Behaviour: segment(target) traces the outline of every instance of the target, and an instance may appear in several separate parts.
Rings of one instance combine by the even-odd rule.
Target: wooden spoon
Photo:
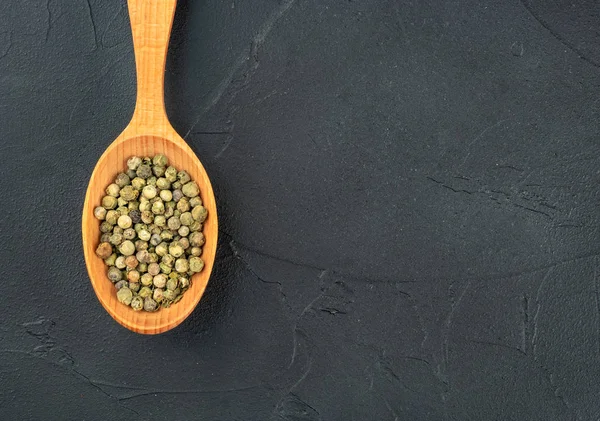
[[[173,328],[182,322],[193,310],[199,301],[206,287],[215,260],[218,230],[216,203],[209,178],[201,163],[192,150],[176,132],[168,120],[164,104],[164,74],[169,39],[176,6],[176,0],[127,0],[133,36],[137,78],[137,101],[131,122],[102,155],[94,169],[88,187],[83,208],[82,227],[83,245],[86,264],[93,288],[101,304],[116,321],[131,330],[142,334],[157,334]],[[162,152],[178,170],[186,170],[200,187],[200,194],[208,213],[203,229],[206,240],[201,258],[206,262],[203,270],[192,277],[191,285],[178,303],[151,313],[143,311],[136,312],[130,307],[118,302],[115,287],[108,279],[106,265],[95,253],[100,238],[99,223],[93,215],[94,208],[99,205],[107,187],[113,181],[117,174],[126,170],[126,160],[132,156],[152,156]]]

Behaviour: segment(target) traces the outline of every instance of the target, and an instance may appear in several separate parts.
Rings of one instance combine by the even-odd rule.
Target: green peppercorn
[[[138,295],[143,298],[151,297],[152,293],[152,291],[148,286],[144,286],[139,290]]]
[[[120,197],[129,202],[130,201],[137,199],[139,195],[139,191],[134,189],[133,186],[129,185],[124,187],[123,187],[120,192]]]
[[[182,246],[177,242],[174,242],[169,245],[169,254],[176,258],[181,256],[184,254],[184,250]]]
[[[170,290],[166,289],[168,290],[164,290],[163,294],[163,298],[166,302],[171,301],[176,297],[174,290]]]
[[[188,183],[191,179],[188,173],[184,170],[183,170],[178,173],[178,180],[183,184],[184,184]]]
[[[162,240],[159,234],[152,234],[151,238],[150,239],[150,243],[152,246],[156,246],[160,244]]]
[[[124,269],[126,266],[125,260],[125,256],[118,256],[115,261],[115,267],[117,267],[119,269]]]
[[[198,196],[200,190],[196,182],[192,181],[189,182],[183,185],[182,189],[181,189],[184,195],[191,198]]]
[[[159,177],[157,180],[156,185],[156,187],[162,190],[170,189],[171,188],[171,184],[167,179],[163,177]]]
[[[148,286],[152,285],[153,281],[153,275],[152,275],[149,273],[145,273],[141,276],[140,281],[144,286]]]
[[[185,237],[188,235],[189,235],[190,230],[188,226],[182,225],[178,230],[178,234],[183,237]],[[188,247],[183,247],[186,248]]]
[[[130,228],[132,225],[132,219],[127,215],[124,215],[120,216],[117,222],[119,227],[123,228],[124,229]]]
[[[163,214],[165,211],[164,205],[162,201],[160,199],[152,204],[152,208],[151,209],[153,214],[157,215],[158,214]]]
[[[127,206],[130,213],[133,211],[139,211],[139,202],[135,201],[131,201],[133,202],[129,202]]]
[[[181,190],[182,185],[183,185],[180,181],[176,181],[171,184],[171,190]],[[183,193],[182,194],[183,196]]]
[[[161,239],[166,240],[164,241],[169,241],[173,239],[173,234],[171,231],[167,230],[163,230],[160,235],[161,235]]]
[[[197,221],[195,221],[189,226],[190,232],[192,232],[201,231],[203,228],[203,224]]]
[[[138,262],[145,263],[149,262],[148,261],[149,256],[149,252],[146,250],[140,250],[136,253],[136,257],[138,261]]]
[[[144,241],[140,239],[141,240],[136,240],[135,243],[136,250],[137,252],[142,251],[146,251],[148,248],[148,242]]]
[[[153,299],[158,303],[160,303],[163,299],[163,289],[159,288],[156,288],[153,292]]]
[[[180,273],[186,273],[189,269],[189,261],[183,258],[180,258],[175,261],[175,270]]]
[[[172,267],[175,261],[175,257],[169,254],[167,254],[162,257],[161,262],[169,266],[170,267]]]
[[[136,177],[136,171],[134,170],[127,170],[126,174],[129,178],[131,180]]]
[[[144,305],[144,301],[143,298],[138,295],[133,297],[130,305],[134,311],[140,311],[142,310]]]
[[[141,214],[141,219],[143,223],[148,224],[153,222],[154,218],[154,216],[152,212],[148,210],[144,210]]]
[[[164,177],[171,183],[177,181],[177,171],[175,167],[169,166],[165,171]]]
[[[162,257],[168,253],[168,247],[167,243],[163,242],[156,246],[155,251],[157,255]]]
[[[103,221],[100,225],[100,231],[103,233],[109,233],[112,231],[113,227],[108,221]]]
[[[157,254],[154,252],[150,252],[149,256],[148,263],[157,263],[159,258]]]
[[[128,169],[132,170],[136,170],[142,162],[142,160],[140,157],[136,156],[131,156],[127,161],[127,165]]]
[[[101,242],[98,246],[96,250],[96,255],[102,259],[106,259],[112,255],[113,251],[111,244],[110,244],[106,242]]]
[[[158,227],[162,227],[166,226],[166,218],[162,215],[156,215],[154,219],[154,224]]]
[[[196,273],[200,272],[203,268],[204,264],[203,260],[199,257],[191,257],[189,260],[189,267],[190,271]]]
[[[190,206],[193,208],[199,206],[203,205],[202,201],[199,196],[198,196],[191,198],[189,201]]]
[[[160,272],[160,268],[158,263],[150,263],[148,266],[148,273],[154,276],[158,275]]]
[[[164,288],[166,284],[167,280],[167,276],[165,274],[161,273],[158,273],[160,274],[154,276],[153,281],[153,285],[157,288]]]
[[[106,243],[110,242],[110,233],[102,233],[102,234],[100,238],[100,243]]]
[[[124,241],[123,236],[122,234],[117,234],[113,233],[110,237],[109,241],[111,245],[117,246],[121,244]]]
[[[143,273],[147,272],[147,263],[139,263],[138,266],[137,270],[141,273]]]
[[[140,200],[139,204],[139,208],[140,212],[150,211],[151,209],[151,204],[148,200],[143,197]]]
[[[179,218],[182,225],[189,226],[194,222],[194,219],[191,213],[192,212],[185,212],[181,214],[180,218]]]
[[[126,204],[122,206],[119,206],[116,210],[119,216],[126,215],[128,215],[129,211],[128,206],[127,207]]]
[[[148,185],[143,188],[142,193],[143,197],[150,200],[151,199],[155,198],[157,195],[157,188],[154,186]]]
[[[189,278],[185,277],[186,276],[181,276],[179,279],[179,285],[184,289],[189,287],[190,283],[190,282]]]
[[[115,266],[111,266],[108,270],[107,272],[107,276],[110,281],[114,283],[115,283],[123,279],[123,274],[121,270]]]
[[[140,283],[138,282],[132,283],[134,282],[130,282],[128,283],[128,287],[131,291],[135,293],[139,291],[141,287]]]
[[[152,186],[156,186],[157,177],[153,176],[152,176],[146,180],[146,184]]]
[[[130,283],[135,283],[139,282],[140,278],[140,273],[136,270],[129,270],[131,271],[127,272],[127,278]]]
[[[119,289],[117,293],[117,295],[118,301],[124,304],[128,305],[132,302],[133,295],[132,291],[127,287],[122,287],[124,288]]]
[[[202,249],[199,247],[192,247],[190,254],[195,257],[197,257],[201,256],[202,252]]]
[[[205,221],[207,217],[208,213],[208,212],[204,206],[200,205],[195,207],[194,207],[191,212],[193,219],[201,223]]]
[[[139,177],[135,177],[131,182],[132,187],[135,189],[139,191],[143,189],[146,184],[146,181],[143,179]]]
[[[128,286],[128,282],[125,280],[120,280],[114,284],[116,290],[120,290],[121,288],[126,287]]]
[[[158,154],[153,157],[152,162],[154,166],[158,166],[165,167],[168,165],[168,159],[165,155],[161,154]]]
[[[118,218],[120,215],[117,211],[113,210],[108,210],[106,214],[106,216],[105,220],[111,224],[112,225],[116,225],[117,223]]]
[[[170,202],[172,199],[172,192],[168,190],[161,190],[159,195],[161,199],[165,202]]]
[[[178,284],[177,278],[171,278],[167,280],[166,286],[167,290],[171,290],[172,291],[176,289]]]
[[[124,187],[130,183],[130,178],[127,174],[123,173],[119,173],[116,178],[115,180],[115,184],[117,184],[119,188],[123,188]]]
[[[181,224],[180,220],[178,217],[174,217],[174,216],[170,218],[169,219],[167,223],[169,229],[172,230],[177,230],[180,228]]]
[[[153,312],[157,310],[158,308],[156,301],[149,297],[144,299],[144,310],[148,312]]]
[[[114,266],[117,257],[116,253],[112,253],[108,258],[104,259],[105,264],[108,266]]]
[[[119,197],[120,187],[115,183],[111,183],[113,184],[108,185],[105,191],[107,195],[111,196],[116,198]]]
[[[100,206],[99,206],[94,209],[94,215],[97,219],[102,221],[106,218],[107,210],[104,208]]]
[[[177,203],[177,210],[183,214],[183,213],[188,211],[191,209],[189,203],[188,199],[184,197],[185,198],[181,198]]]
[[[167,275],[171,273],[172,272],[172,268],[164,263],[161,262],[159,265],[161,272],[162,273]]]
[[[187,237],[183,237],[178,240],[178,241],[181,246],[185,250],[186,250],[190,247],[190,243],[188,238]]]
[[[124,214],[124,210],[122,209],[128,209],[128,202],[124,199],[120,197],[118,198],[117,199],[117,204],[118,206],[117,211],[120,215]]]
[[[136,237],[136,233],[134,229],[130,228],[123,230],[123,236],[125,240],[132,240]]]
[[[104,196],[102,199],[101,203],[104,208],[108,210],[110,209],[114,209],[116,208],[118,203],[116,198],[111,196]]]
[[[172,191],[172,195],[173,201],[178,202],[184,197],[184,196],[181,190],[179,189],[175,189]]]
[[[140,164],[136,171],[136,176],[146,180],[152,176],[152,170],[150,166],[146,164]]]
[[[127,267],[131,269],[133,269],[137,267],[138,263],[138,261],[135,256],[131,255],[131,256],[126,257],[125,262]]]
[[[189,235],[189,237],[190,245],[194,247],[201,247],[205,242],[205,238],[203,233],[201,232],[194,232]]]
[[[152,166],[153,174],[157,177],[161,177],[164,175],[166,168],[161,166],[154,166],[153,168]]]
[[[119,247],[119,251],[125,256],[130,256],[134,254],[135,252],[135,245],[129,240],[125,240]]]

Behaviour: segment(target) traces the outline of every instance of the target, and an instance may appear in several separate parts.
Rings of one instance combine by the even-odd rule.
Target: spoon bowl
[[[168,43],[177,0],[128,0],[128,5],[133,35],[138,87],[136,106],[132,120],[127,127],[102,155],[95,167],[90,179],[83,206],[82,225],[83,248],[88,273],[95,292],[101,304],[116,321],[130,330],[144,334],[155,334],[164,332],[180,324],[194,309],[202,296],[208,282],[215,258],[218,232],[217,209],[210,180],[203,166],[192,150],[173,128],[167,118],[164,106],[164,72]],[[107,265],[94,253],[100,241],[99,221],[93,215],[94,208],[100,204],[106,188],[120,172],[125,172],[127,159],[132,156],[152,156],[163,153],[169,160],[169,164],[180,170],[186,170],[200,188],[200,196],[209,214],[203,226],[203,233],[206,239],[201,257],[205,264],[203,270],[192,277],[190,287],[183,295],[182,299],[168,308],[161,308],[156,312],[135,311],[117,300],[115,287],[107,276]]]

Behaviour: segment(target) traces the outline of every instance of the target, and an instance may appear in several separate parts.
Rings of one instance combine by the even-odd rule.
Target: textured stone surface
[[[5,205],[0,220],[0,259],[4,268],[0,333],[0,419],[68,420],[72,419],[261,421],[268,420],[599,420],[600,358],[599,244],[600,19],[596,1],[533,0],[511,1],[273,0],[179,1],[166,77],[168,114],[210,172],[217,197],[222,230],[216,266],[205,297],[190,318],[177,329],[154,338],[136,335],[118,326],[99,305],[88,280],[81,251],[80,211],[88,178],[98,157],[130,119],[135,93],[134,61],[125,2],[116,0],[5,0],[0,3],[0,177]]]

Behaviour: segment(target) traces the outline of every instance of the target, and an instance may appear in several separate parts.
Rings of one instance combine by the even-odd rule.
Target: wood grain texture
[[[210,276],[215,259],[218,231],[217,210],[212,186],[204,168],[195,154],[169,123],[164,106],[164,74],[168,44],[177,0],[128,0],[136,62],[137,84],[137,99],[134,114],[130,123],[117,139],[111,144],[100,158],[91,176],[84,202],[82,221],[83,248],[87,268],[93,288],[101,304],[115,320],[132,331],[145,334],[155,334],[164,332],[178,325],[193,311],[203,294]],[[205,263],[203,271],[193,276],[190,288],[178,303],[154,313],[132,311],[130,307],[118,302],[114,286],[106,276],[107,268],[103,261],[94,254],[100,238],[99,223],[93,215],[93,209],[100,204],[106,186],[111,183],[115,176],[126,169],[126,161],[131,155],[152,156],[162,152],[178,170],[185,169],[199,185],[201,197],[208,212],[208,217],[204,224],[203,232],[206,238],[202,256]]]

